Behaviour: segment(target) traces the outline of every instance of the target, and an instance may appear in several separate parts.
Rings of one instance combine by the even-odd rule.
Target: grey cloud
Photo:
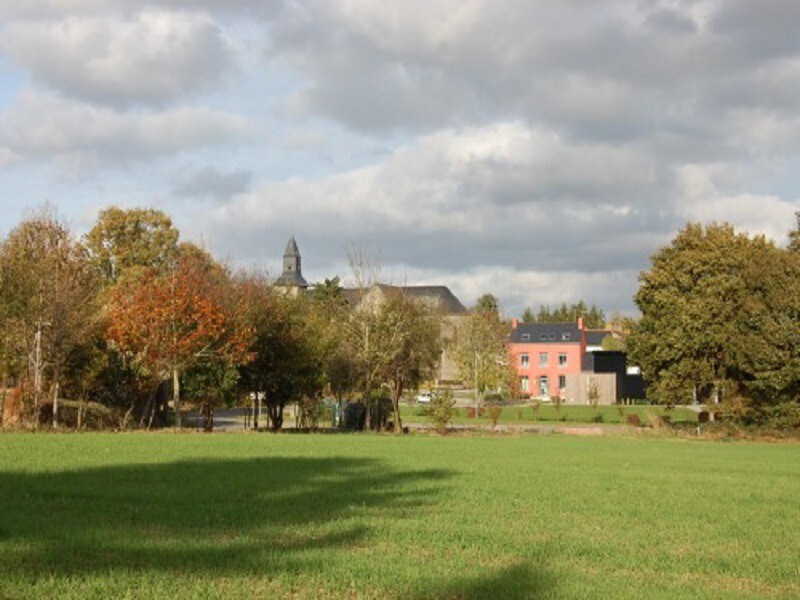
[[[253,171],[241,170],[225,173],[212,166],[207,166],[196,171],[174,188],[172,192],[174,196],[189,198],[212,199],[218,201],[228,200],[235,195],[247,191],[253,178]]]
[[[172,155],[194,148],[218,144],[245,135],[248,121],[241,116],[200,108],[184,107],[161,112],[122,113],[28,91],[22,94],[9,112],[0,119],[0,142],[22,158],[44,160],[58,159],[78,168],[93,165],[120,166],[132,162]]]

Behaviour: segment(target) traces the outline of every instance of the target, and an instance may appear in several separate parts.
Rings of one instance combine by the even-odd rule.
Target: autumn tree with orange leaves
[[[153,378],[156,383],[172,378],[176,428],[181,426],[180,399],[180,373],[203,363],[214,363],[232,367],[250,362],[249,348],[254,330],[245,322],[242,305],[232,293],[232,285],[225,271],[200,251],[182,256],[173,270],[160,274],[150,269],[135,280],[121,283],[112,291],[109,305],[107,339],[135,364],[144,374]]]

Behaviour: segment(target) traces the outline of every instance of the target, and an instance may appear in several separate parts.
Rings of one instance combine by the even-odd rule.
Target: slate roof
[[[510,342],[515,343],[581,343],[581,332],[576,322],[566,322],[564,323],[521,323],[512,332]]]
[[[587,346],[601,346],[603,339],[612,333],[610,331],[600,330],[586,330],[586,342]]]
[[[384,284],[377,284],[373,287],[380,289],[383,294],[400,293],[415,299],[435,301],[438,307],[447,315],[467,314],[467,310],[460,301],[447,286],[392,286]],[[365,293],[368,293],[371,288],[364,290],[350,288],[342,291],[343,297],[352,305],[357,304]]]
[[[308,288],[308,284],[301,274],[295,271],[285,271],[279,278],[275,280],[275,285],[281,286],[292,287]]]
[[[427,299],[431,299],[435,298],[439,307],[447,314],[463,314],[467,313],[467,309],[452,292],[447,286],[405,286],[400,288],[404,294],[413,298]]]
[[[300,255],[298,247],[294,237],[292,236],[287,243],[287,245],[284,253],[284,257],[299,257]]]

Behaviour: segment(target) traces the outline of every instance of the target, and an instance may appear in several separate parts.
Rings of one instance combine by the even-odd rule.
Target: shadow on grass
[[[74,576],[119,569],[129,572],[162,571],[191,574],[233,575],[245,573],[312,572],[325,564],[327,550],[347,550],[371,535],[368,525],[371,517],[392,518],[406,511],[424,510],[449,472],[438,470],[403,472],[391,469],[379,461],[349,458],[274,458],[266,459],[198,461],[128,466],[117,466],[58,473],[0,473],[0,572],[34,578],[46,574]]]
[[[558,582],[555,575],[543,568],[533,566],[528,563],[521,563],[504,568],[492,573],[487,573],[482,568],[480,574],[473,576],[467,574],[445,583],[431,592],[422,593],[418,598],[450,598],[464,600],[481,600],[489,598],[501,598],[505,600],[517,600],[555,597]]]

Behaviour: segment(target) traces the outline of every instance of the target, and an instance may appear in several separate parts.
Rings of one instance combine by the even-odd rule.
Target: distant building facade
[[[626,397],[642,398],[644,394],[640,376],[627,374],[626,357],[624,352],[602,351],[601,341],[609,332],[585,329],[583,318],[579,318],[576,323],[523,323],[513,320],[510,341],[511,360],[519,378],[519,386],[523,394],[539,398],[559,397],[569,404],[587,404],[589,391],[593,386],[598,390],[600,404],[612,404]]]

